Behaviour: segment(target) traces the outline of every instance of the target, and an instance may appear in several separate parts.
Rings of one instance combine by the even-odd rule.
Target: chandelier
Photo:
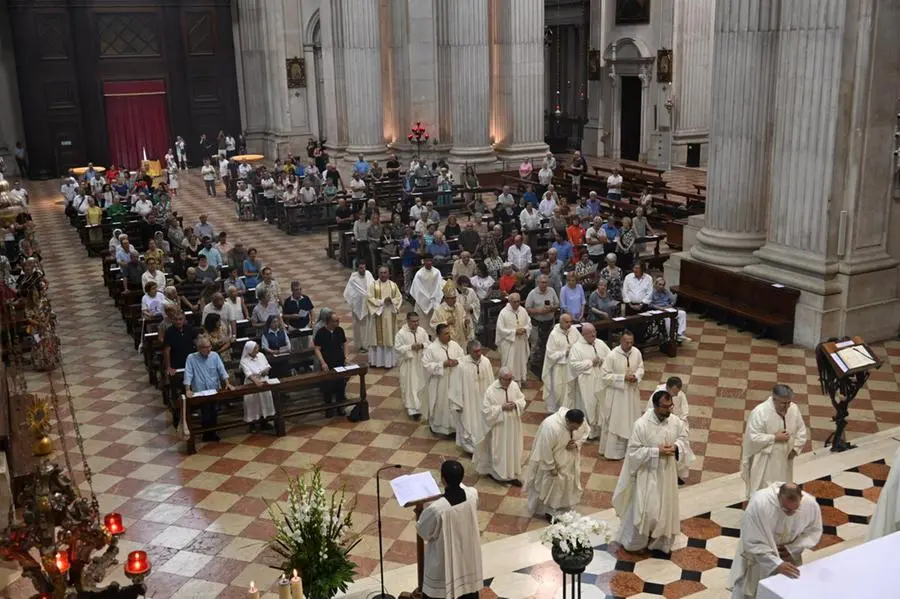
[[[416,161],[421,163],[421,145],[429,140],[430,136],[427,132],[425,126],[418,120],[415,125],[409,130],[411,131],[407,136],[407,140],[411,143],[416,143]]]
[[[150,574],[151,567],[145,551],[134,551],[129,554],[123,569],[133,584],[123,587],[116,581],[103,588],[99,586],[117,560],[119,539],[125,532],[122,516],[116,513],[107,514],[101,519],[90,468],[85,457],[83,442],[62,363],[53,315],[42,274],[36,269],[20,287],[20,307],[24,307],[27,340],[50,344],[42,347],[40,363],[49,383],[49,394],[45,396],[27,393],[23,363],[24,352],[16,326],[22,322],[14,301],[3,301],[2,325],[9,358],[9,401],[28,406],[25,423],[10,422],[12,428],[26,428],[33,438],[32,451],[37,463],[26,477],[17,501],[18,509],[10,508],[9,526],[0,536],[0,559],[16,562],[37,591],[31,599],[85,599],[96,597],[123,599],[135,598],[146,593],[144,578]],[[86,496],[74,481],[71,455],[67,445],[61,415],[63,409],[67,409],[73,423],[76,442],[88,490]],[[53,461],[52,420],[56,421],[58,438],[65,469]],[[35,354],[38,349],[32,347],[32,362],[36,364]],[[60,380],[63,388],[56,392]]]

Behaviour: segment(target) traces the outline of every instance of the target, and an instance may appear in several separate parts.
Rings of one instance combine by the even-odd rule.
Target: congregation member
[[[444,324],[449,328],[451,339],[461,347],[465,347],[469,340],[474,337],[474,324],[468,312],[464,301],[459,301],[459,296],[456,286],[451,280],[446,280],[443,290],[443,302],[434,310],[431,320],[431,327],[436,330],[437,325]]]
[[[483,355],[482,345],[478,340],[469,340],[466,346],[467,356],[461,360],[458,367],[460,387],[458,394],[451,396],[451,405],[457,417],[456,428],[456,442],[459,447],[470,454],[474,453],[477,440],[483,436],[481,430],[483,426],[482,410],[485,394],[494,381],[493,369],[487,357]]]
[[[316,331],[313,340],[314,352],[321,371],[326,372],[346,365],[346,356],[345,352],[346,336],[336,313],[328,311],[324,319],[325,324]],[[322,391],[325,403],[330,406],[346,403],[346,391],[347,379],[342,376],[333,380],[323,382],[320,386]],[[344,415],[345,411],[343,407],[326,409],[326,417],[332,417],[336,415]],[[322,317],[323,309],[320,313],[320,320]]]
[[[142,298],[141,303],[141,309],[144,320],[148,320],[162,316],[163,310],[167,300],[155,281],[149,281],[144,286],[145,293]]]
[[[419,326],[419,315],[415,312],[409,312],[406,317],[406,322],[396,334],[394,340],[394,347],[399,368],[399,381],[403,403],[408,415],[415,420],[420,420],[423,407],[423,401],[427,401],[427,397],[424,392],[426,384],[426,372],[423,365],[423,353],[425,348],[429,343],[428,336],[424,329]]]
[[[755,491],[767,487],[775,481],[793,481],[794,467],[794,458],[803,450],[808,438],[808,432],[797,404],[793,402],[794,392],[788,385],[777,384],[773,387],[771,396],[754,408],[748,417],[743,440],[741,464],[741,474],[746,486],[746,493],[748,497]]]
[[[146,284],[152,281],[156,283],[159,290],[165,289],[166,285],[166,273],[158,269],[159,262],[155,259],[151,258],[145,260],[145,262],[147,269],[141,276],[141,282],[143,287],[146,288]]]
[[[481,237],[475,229],[475,223],[471,220],[467,220],[458,240],[459,247],[474,256],[481,241]]]
[[[507,299],[507,304],[499,313],[496,324],[496,343],[501,356],[501,365],[510,368],[516,380],[523,389],[527,386],[527,369],[530,352],[530,343],[529,339],[532,327],[531,320],[525,308],[521,306],[521,299],[519,293],[511,293]]]
[[[608,460],[619,460],[625,457],[628,441],[631,437],[633,424],[640,416],[640,405],[639,386],[644,374],[642,354],[634,345],[634,335],[626,329],[620,337],[620,344],[609,353],[604,360],[601,369],[606,392],[604,412],[601,418],[600,454]]]
[[[823,533],[822,513],[815,497],[805,492],[795,483],[778,481],[754,492],[750,497],[745,509],[740,529],[740,538],[732,564],[726,588],[732,591],[731,599],[756,599],[759,581],[777,574],[793,579],[800,577],[799,567],[802,563],[802,553],[818,545]]]
[[[420,323],[430,336],[434,333],[431,323],[431,318],[436,308],[440,305],[443,298],[443,291],[444,281],[439,270],[433,266],[433,256],[426,252],[422,257],[422,266],[414,275],[409,292],[415,303],[415,311],[420,315]]]
[[[523,243],[523,239],[521,235],[514,236],[514,243],[510,245],[507,251],[507,261],[513,265],[517,271],[522,272],[527,271],[532,261],[532,252],[530,247]]]
[[[665,279],[659,276],[654,283],[654,288],[650,298],[649,304],[651,308],[658,309],[675,309],[676,296],[667,288]],[[678,343],[682,343],[686,341],[691,341],[690,337],[685,336],[687,319],[685,310],[677,309],[676,315],[677,327],[677,339]],[[669,319],[664,320],[667,332],[669,332],[671,324]]]
[[[602,281],[606,283],[608,293],[610,297],[618,302],[622,302],[623,296],[622,292],[623,286],[623,270],[617,266],[617,258],[615,253],[608,253],[605,258],[605,266],[598,272],[598,282]]]
[[[264,291],[257,294],[257,303],[253,309],[250,320],[253,326],[259,328],[263,327],[271,316],[280,316],[280,307],[276,302],[272,301],[268,292]]]
[[[557,293],[550,284],[549,276],[540,273],[537,277],[537,286],[528,293],[525,303],[525,309],[530,316],[537,333],[537,338],[533,344],[537,353],[546,346],[545,340],[553,327],[556,313],[560,306],[560,302]]]
[[[209,337],[201,336],[197,339],[197,351],[188,356],[185,363],[183,381],[185,389],[185,395],[188,399],[201,392],[217,391],[223,387],[228,390],[232,389],[228,374],[218,353],[212,351],[212,345]],[[205,428],[216,426],[217,421],[217,405],[213,402],[208,402],[200,405],[201,426]],[[202,434],[202,440],[208,442],[216,442],[220,440],[219,435],[211,430]],[[182,416],[186,421],[187,415],[186,411],[187,401],[182,403]]]
[[[623,178],[621,173],[618,169],[614,169],[607,179],[607,196],[610,200],[621,201]]]
[[[196,236],[201,239],[208,236],[211,239],[215,237],[215,231],[213,225],[208,222],[208,215],[203,214],[198,215],[199,222],[194,225],[193,230]]]
[[[348,304],[351,310],[353,337],[354,344],[358,352],[367,353],[373,337],[373,319],[370,318],[368,306],[369,288],[375,280],[372,275],[366,268],[366,261],[361,259],[357,263],[355,271],[351,273],[343,293],[343,298]]]
[[[567,284],[560,289],[560,308],[562,312],[570,315],[575,322],[581,322],[584,316],[585,308],[587,302],[582,285],[578,283],[575,272],[570,270],[567,274]]]
[[[461,276],[465,276],[471,279],[475,275],[476,267],[474,260],[472,260],[470,252],[466,251],[462,251],[458,259],[454,261],[452,268],[451,275],[452,279],[456,280]]]
[[[367,306],[369,317],[372,321],[369,353],[368,357],[369,365],[381,368],[393,368],[397,361],[394,343],[398,328],[397,323],[399,312],[402,306],[403,300],[399,287],[390,279],[387,266],[383,266],[378,269],[378,279],[372,282],[368,287]]]
[[[892,534],[900,529],[900,468],[892,467],[900,463],[900,447],[891,462],[892,466],[886,481],[880,492],[879,498],[873,515],[870,520],[868,532],[866,540],[869,541]]]
[[[296,329],[301,329],[309,327],[311,322],[314,309],[314,305],[309,297],[303,293],[302,287],[300,281],[295,280],[290,283],[291,294],[283,301],[282,312],[282,316],[285,323]]]
[[[466,275],[461,275],[456,280],[457,291],[460,299],[458,301],[462,302],[465,308],[466,313],[471,323],[471,327],[469,335],[470,339],[474,337],[476,330],[480,328],[479,324],[481,313],[481,302],[476,292],[471,285],[470,279]]]
[[[598,216],[594,218],[592,226],[587,229],[585,233],[585,242],[587,246],[587,252],[590,258],[594,263],[599,265],[603,262],[605,251],[605,246],[607,239],[606,235],[602,228],[602,219]]]
[[[232,336],[236,336],[237,328],[236,319],[233,318],[233,313],[225,304],[225,297],[221,292],[217,292],[212,295],[211,301],[205,304],[201,313],[201,317],[204,321],[211,314],[215,314],[219,316],[223,325],[229,332]]]
[[[441,464],[441,478],[444,488],[443,495],[424,509],[416,524],[417,534],[426,542],[423,564],[422,599],[476,599],[484,585],[482,566],[482,557],[478,519],[478,494],[476,489],[463,485],[464,469],[457,460],[447,460]]]
[[[598,280],[596,289],[591,294],[588,301],[588,308],[590,312],[590,317],[595,320],[607,320],[620,315],[620,303],[609,295],[606,280]]]
[[[559,206],[559,197],[555,189],[553,184],[550,184],[544,193],[538,207],[541,217],[550,219]]]
[[[497,482],[508,484],[517,487],[522,487],[522,471],[524,444],[524,437],[521,417],[527,407],[524,395],[518,385],[513,379],[513,373],[507,368],[500,368],[496,380],[491,383],[483,395],[480,413],[482,420],[479,436],[474,439],[476,445],[473,460],[476,470],[480,474],[489,476]]]
[[[673,405],[670,415],[680,418],[689,433],[690,427],[688,418],[689,414],[689,405],[686,395],[683,390],[683,383],[681,378],[676,376],[672,376],[667,378],[666,382],[658,386],[653,393],[664,391],[668,392],[672,399]],[[689,474],[689,466],[684,466],[679,463],[678,473],[679,477],[679,483],[684,484]],[[651,397],[648,401],[647,408],[648,411],[653,409],[652,396]]]
[[[439,323],[436,327],[436,338],[426,349],[422,358],[426,377],[426,388],[427,402],[424,406],[424,414],[432,433],[439,435],[455,435],[455,419],[451,410],[452,398],[460,393],[459,363],[465,356],[464,350],[451,339],[449,325]]]
[[[273,427],[266,419],[276,415],[271,391],[266,390],[256,393],[249,393],[243,396],[243,408],[244,422],[249,425],[251,434],[257,431],[257,425],[260,430],[268,430]],[[255,341],[249,340],[244,345],[240,362],[240,369],[244,376],[247,383],[262,386],[269,384],[269,375],[271,367],[265,355]]]
[[[617,541],[626,551],[637,552],[647,549],[670,553],[675,537],[681,532],[678,484],[678,470],[680,466],[689,466],[693,458],[688,436],[688,429],[679,418],[671,416],[673,401],[667,390],[655,391],[651,398],[653,409],[646,412],[635,422],[627,448],[627,452],[613,496],[613,505],[621,521]]]
[[[573,325],[573,320],[571,315],[565,313],[560,316],[559,324],[554,325],[547,339],[541,376],[543,383],[543,399],[548,413],[556,413],[560,407],[574,408],[569,397],[569,367],[570,351],[574,345],[580,341],[581,335]]]
[[[589,323],[582,325],[580,339],[573,344],[568,354],[568,380],[571,384],[569,406],[577,408],[584,412],[587,424],[590,428],[589,439],[595,439],[600,436],[602,416],[606,403],[606,391],[601,369],[604,361],[610,350],[605,342],[597,338],[595,327]]]
[[[198,281],[204,284],[211,283],[215,283],[219,275],[218,270],[209,265],[207,257],[204,255],[199,255],[197,259],[198,263],[194,269],[194,273]]]
[[[544,419],[538,428],[526,468],[525,494],[529,513],[533,516],[540,516],[552,522],[553,516],[569,511],[579,504],[583,493],[581,478],[581,448],[589,433],[583,412],[576,409],[559,408],[560,410]]]
[[[622,286],[622,300],[632,311],[639,312],[645,310],[651,301],[653,292],[653,283],[651,277],[645,274],[641,264],[637,263],[632,267],[632,272],[625,276]]]

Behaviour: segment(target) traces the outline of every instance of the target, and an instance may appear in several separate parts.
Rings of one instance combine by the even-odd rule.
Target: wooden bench
[[[690,260],[681,260],[680,285],[671,289],[678,294],[679,304],[691,308],[701,307],[708,313],[724,320],[728,318],[735,321],[741,329],[749,328],[748,325],[755,324],[762,328],[758,335],[771,337],[783,344],[792,343],[796,305],[800,291],[776,284],[741,273],[725,270]]]
[[[680,251],[683,249],[683,235],[684,221],[676,220],[671,221],[666,221],[664,224],[664,228],[667,245],[672,249]]]
[[[677,357],[677,311],[659,310],[650,308],[650,311],[661,312],[657,314],[635,314],[623,317],[619,316],[609,319],[591,321],[597,331],[598,337],[604,339],[612,348],[614,343],[618,343],[621,333],[628,330],[634,333],[636,344],[642,352],[650,348],[657,348],[663,353],[670,357]],[[669,326],[667,331],[665,320],[669,320]]]

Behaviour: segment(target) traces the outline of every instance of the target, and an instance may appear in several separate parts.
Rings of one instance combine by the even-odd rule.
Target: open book
[[[395,478],[390,481],[395,497],[401,506],[407,506],[412,503],[442,494],[433,476],[429,471],[400,476]]]
[[[847,366],[850,370],[873,365],[877,362],[864,346],[859,345],[855,345],[840,350],[836,353]]]

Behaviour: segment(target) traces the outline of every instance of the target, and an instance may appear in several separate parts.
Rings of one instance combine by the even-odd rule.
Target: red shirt
[[[514,288],[517,283],[517,276],[514,274],[509,274],[507,275],[502,275],[499,280],[499,287],[502,292],[508,294],[512,292]]]

